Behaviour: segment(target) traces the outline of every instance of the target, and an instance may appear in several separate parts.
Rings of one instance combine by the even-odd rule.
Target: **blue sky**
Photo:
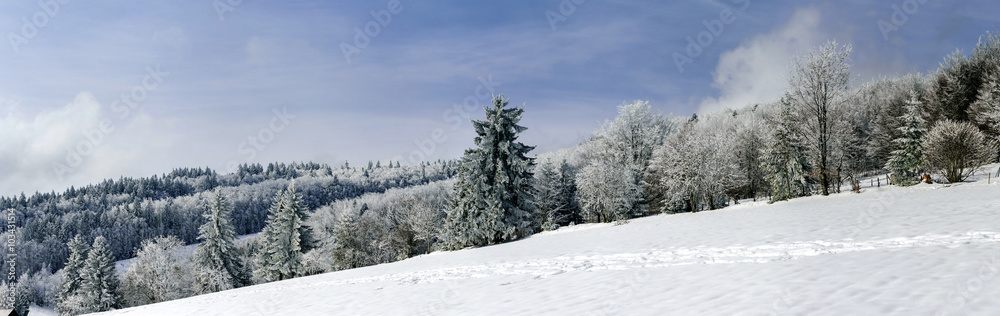
[[[331,163],[456,158],[472,143],[473,132],[464,117],[480,118],[481,110],[467,112],[461,104],[487,103],[489,92],[506,94],[513,104],[526,105],[524,142],[538,146],[540,152],[572,146],[585,139],[624,102],[647,100],[662,112],[682,116],[769,100],[782,93],[788,64],[795,55],[831,39],[852,44],[856,84],[880,75],[934,71],[944,56],[958,49],[970,51],[982,33],[997,28],[999,5],[991,1],[895,1],[782,1],[730,0],[678,2],[656,1],[436,1],[404,0],[365,48],[355,41],[357,30],[379,23],[371,13],[386,10],[391,1],[72,1],[45,6],[33,1],[4,1],[0,8],[0,135],[0,194],[57,190],[120,176],[147,176],[186,166],[206,166],[224,170],[234,162],[314,161]],[[727,10],[733,13],[696,57],[679,72],[673,54],[685,54],[689,37],[695,40]],[[909,11],[893,32],[882,34],[878,21],[893,22],[894,6]],[[348,63],[341,44],[359,47]]]

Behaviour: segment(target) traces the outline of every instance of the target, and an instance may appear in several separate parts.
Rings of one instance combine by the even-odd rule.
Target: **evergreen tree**
[[[33,291],[31,277],[26,272],[18,278],[16,286],[14,286],[14,300],[12,308],[17,311],[18,315],[24,316],[28,316],[30,304],[32,303],[33,295]]]
[[[270,211],[267,225],[261,233],[262,249],[257,258],[257,270],[253,272],[263,280],[270,282],[294,278],[302,275],[303,271],[302,258],[304,253],[313,247],[312,229],[304,224],[308,217],[292,183],[287,190],[278,194]]]
[[[564,160],[559,166],[549,162],[540,164],[535,173],[533,183],[533,190],[535,194],[535,201],[536,221],[541,225],[543,229],[550,230],[566,225],[572,222],[579,222],[579,215],[574,204],[575,186],[572,176],[572,171]]]
[[[63,270],[63,280],[60,286],[56,310],[59,315],[74,315],[82,313],[81,307],[82,299],[79,295],[83,280],[81,273],[86,263],[89,249],[87,245],[78,234],[68,244],[70,255]]]
[[[89,312],[102,312],[121,308],[121,296],[118,290],[119,282],[113,257],[106,240],[103,236],[97,236],[87,256],[86,264],[80,272],[83,278],[79,293],[83,298],[83,309]]]
[[[581,223],[583,219],[580,213],[580,209],[576,198],[578,189],[575,182],[576,174],[576,169],[563,160],[560,165],[558,170],[559,174],[559,186],[560,190],[559,200],[560,212],[557,212],[555,223],[559,225],[565,225],[573,223]]]
[[[771,186],[772,194],[771,202],[780,201],[810,194],[809,183],[806,176],[810,169],[805,156],[805,148],[802,141],[795,131],[795,122],[791,112],[791,104],[787,98],[782,98],[780,115],[769,145],[764,151],[763,166],[767,175],[767,179]]]
[[[336,234],[336,242],[333,253],[334,260],[332,268],[336,270],[343,270],[356,268],[365,266],[371,263],[365,258],[370,257],[371,253],[365,253],[372,250],[370,236],[365,235],[360,228],[361,222],[361,217],[367,206],[365,203],[360,211],[356,212],[352,209],[345,210],[341,215]]]
[[[243,263],[240,259],[234,244],[236,236],[230,215],[232,207],[228,200],[223,196],[221,190],[217,189],[215,198],[208,211],[204,216],[207,220],[199,229],[199,238],[203,240],[194,253],[194,261],[196,268],[196,276],[195,291],[199,294],[210,293],[249,285],[250,281]]]
[[[919,183],[919,178],[923,172],[924,159],[921,144],[923,138],[927,131],[923,126],[925,120],[921,117],[920,110],[921,103],[915,92],[911,92],[911,99],[907,102],[907,112],[900,118],[905,124],[898,128],[902,133],[902,137],[895,140],[899,149],[892,151],[890,158],[885,167],[888,170],[893,174],[893,180],[894,184],[902,186],[909,186]]]
[[[518,135],[527,129],[519,124],[525,108],[504,108],[509,104],[501,95],[494,99],[492,108],[485,108],[486,120],[472,122],[478,136],[475,139],[476,148],[465,150],[455,188],[455,196],[446,221],[446,234],[451,240],[450,248],[461,248],[467,246],[480,246],[498,243],[529,235],[533,232],[532,225],[530,183],[534,159],[526,156],[534,147],[517,142]]]

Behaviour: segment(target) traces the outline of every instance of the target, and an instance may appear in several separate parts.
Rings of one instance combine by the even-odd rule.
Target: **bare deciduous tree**
[[[790,78],[790,93],[801,110],[801,114],[809,119],[811,125],[810,139],[818,156],[818,160],[816,164],[819,174],[823,195],[828,195],[831,184],[831,178],[828,160],[832,127],[836,120],[833,116],[835,104],[841,101],[848,91],[848,85],[850,78],[848,58],[852,50],[851,45],[839,45],[836,41],[832,41],[798,58],[796,62]]]

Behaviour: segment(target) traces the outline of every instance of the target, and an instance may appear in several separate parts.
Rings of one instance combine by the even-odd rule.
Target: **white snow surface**
[[[891,187],[867,188],[860,194],[849,193],[802,198],[780,203],[745,203],[720,210],[689,214],[662,215],[632,220],[624,225],[601,224],[578,225],[505,244],[451,252],[439,252],[394,263],[289,280],[106,313],[101,315],[530,315],[545,314],[574,315],[942,315],[1000,315],[1000,183],[986,184],[985,174],[976,181],[947,186],[923,184],[908,188]]]

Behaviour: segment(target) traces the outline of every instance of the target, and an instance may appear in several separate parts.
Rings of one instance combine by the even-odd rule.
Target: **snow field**
[[[946,186],[940,184],[897,187],[865,188],[862,194],[847,193],[803,198],[774,204],[746,203],[716,211],[639,218],[623,225],[595,224],[574,226],[505,244],[452,252],[440,252],[393,263],[290,280],[106,313],[101,315],[267,315],[279,312],[304,315],[366,314],[371,315],[549,314],[708,315],[875,315],[994,315],[1000,313],[1000,258],[1000,183],[986,184],[985,174],[978,181]]]

